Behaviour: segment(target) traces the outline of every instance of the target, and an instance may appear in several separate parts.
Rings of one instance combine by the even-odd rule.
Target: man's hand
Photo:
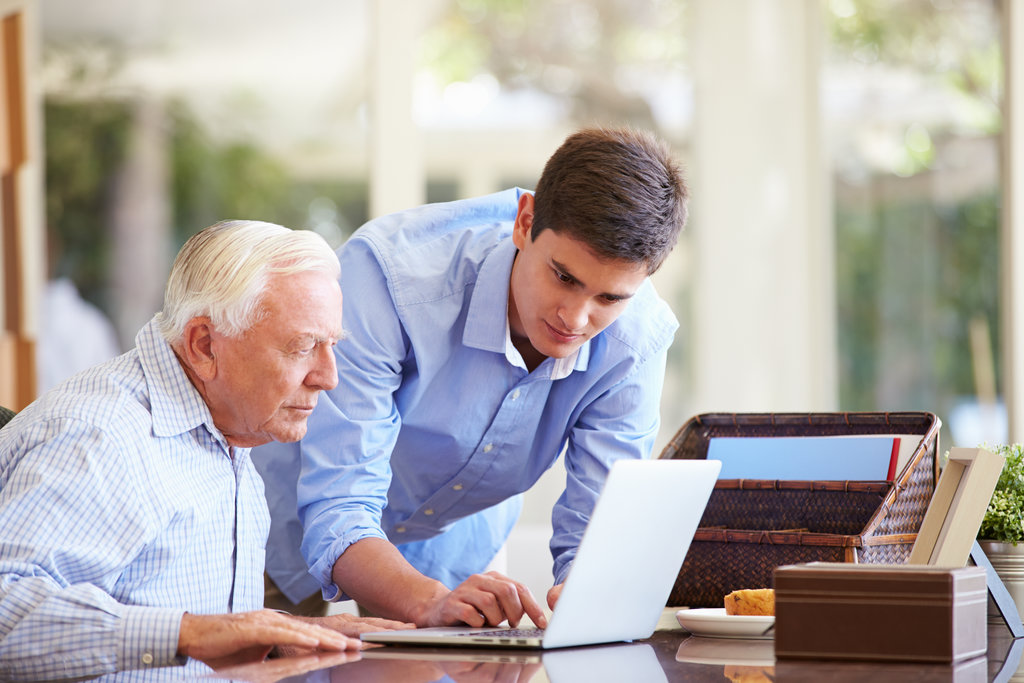
[[[495,626],[507,620],[510,626],[516,627],[525,613],[540,628],[546,627],[547,621],[544,612],[527,587],[497,572],[492,571],[485,574],[475,574],[447,594],[440,597],[417,623],[423,626],[437,626],[463,623],[476,627],[488,625]]]
[[[358,638],[361,633],[415,628],[415,624],[390,620],[381,618],[359,617],[348,614],[338,614],[322,617],[294,617],[305,622],[315,624],[353,638]],[[277,655],[283,657],[294,657],[308,654],[310,649],[292,646],[279,646],[276,650]]]
[[[202,661],[213,668],[263,660],[274,646],[297,647],[310,651],[325,651],[329,652],[361,649],[361,641],[301,619],[270,610],[259,610],[234,614],[216,615],[196,615],[187,613],[182,617],[177,654]]]

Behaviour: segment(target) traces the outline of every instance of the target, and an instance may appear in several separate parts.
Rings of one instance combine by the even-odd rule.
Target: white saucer
[[[727,615],[724,608],[680,609],[676,614],[676,618],[680,625],[693,635],[720,638],[773,639],[774,616]]]

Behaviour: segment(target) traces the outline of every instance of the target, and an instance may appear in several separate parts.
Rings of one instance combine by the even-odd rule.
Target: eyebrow
[[[316,344],[324,343],[329,344],[344,340],[348,335],[346,330],[342,329],[335,335],[325,337],[319,334],[310,332],[306,333],[302,333],[293,338],[290,343],[292,345],[302,345],[309,342]]]
[[[575,276],[571,272],[565,265],[554,259],[551,260],[552,265],[557,269],[577,283],[585,287],[586,285]],[[627,300],[633,297],[634,293],[625,294],[609,292],[604,292],[597,295],[605,298],[617,300]]]

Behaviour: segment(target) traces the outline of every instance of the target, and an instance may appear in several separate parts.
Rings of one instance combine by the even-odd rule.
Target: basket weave
[[[709,442],[713,437],[747,437],[912,434],[921,436],[921,442],[895,481],[813,481],[721,480],[717,483],[668,600],[668,606],[722,607],[724,595],[734,590],[771,587],[773,571],[777,566],[817,561],[903,564],[908,558],[938,479],[937,447],[940,422],[934,414],[925,412],[861,413],[758,413],[738,414],[710,413],[692,417],[676,434],[658,458],[706,459]]]

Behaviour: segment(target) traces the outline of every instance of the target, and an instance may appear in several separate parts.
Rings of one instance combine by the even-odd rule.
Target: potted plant
[[[977,535],[979,543],[1017,605],[1018,612],[1024,615],[1024,538],[1024,444],[1018,443],[985,448],[1005,457],[1005,462]]]

